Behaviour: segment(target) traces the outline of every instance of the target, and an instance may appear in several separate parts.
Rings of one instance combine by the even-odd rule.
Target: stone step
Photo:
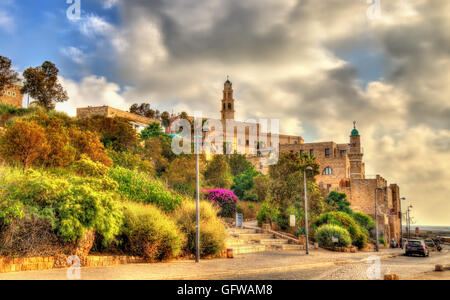
[[[287,239],[262,239],[258,241],[260,242],[259,243],[263,245],[275,245],[288,244],[289,242],[289,240]]]
[[[242,254],[251,253],[263,252],[266,251],[266,246],[264,245],[239,245],[241,246],[236,246],[232,247],[234,255],[238,255]]]
[[[235,228],[231,228],[227,230],[229,234],[254,234],[258,233],[257,230],[253,229],[247,229]]]
[[[247,233],[245,234],[232,234],[232,236],[234,236],[240,239],[253,240],[269,239],[273,239],[275,235],[271,234],[252,233]]]
[[[247,240],[231,238],[226,240],[226,246],[229,247],[235,246],[248,244],[248,242]]]
[[[274,245],[274,249],[275,248],[279,250],[283,250],[287,251],[292,250],[305,250],[305,247],[303,245],[289,244],[283,244],[279,245]]]

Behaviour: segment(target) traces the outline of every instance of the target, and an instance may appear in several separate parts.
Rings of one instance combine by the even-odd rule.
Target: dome
[[[353,129],[351,133],[352,136],[359,136],[359,131],[357,129]]]

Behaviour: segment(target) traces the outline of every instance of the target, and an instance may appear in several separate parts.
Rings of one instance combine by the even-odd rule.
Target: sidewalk
[[[376,254],[373,252],[347,253],[331,252],[320,249],[311,251],[309,257],[302,251],[266,252],[242,255],[232,259],[223,259],[203,260],[200,264],[196,264],[192,261],[179,261],[167,263],[124,265],[108,267],[86,268],[81,268],[81,278],[85,280],[162,280],[212,278],[227,275],[225,276],[267,273],[309,269],[361,262],[371,256],[376,255],[383,259],[401,254],[401,250],[383,250]],[[59,270],[36,271],[0,274],[0,280],[67,280],[67,269]]]

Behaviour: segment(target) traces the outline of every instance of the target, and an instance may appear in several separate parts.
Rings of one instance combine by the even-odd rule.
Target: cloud
[[[1,30],[7,33],[12,33],[14,30],[15,26],[14,19],[9,15],[8,15],[7,11],[1,11],[0,9],[0,30]]]
[[[104,77],[88,76],[83,78],[79,83],[72,80],[62,77],[59,78],[63,87],[67,91],[70,101],[63,103],[58,103],[55,109],[63,111],[72,116],[76,116],[76,108],[81,107],[106,105],[121,109],[127,110],[129,106],[127,105],[126,101],[121,92],[120,86],[114,83],[108,82]]]
[[[84,52],[81,50],[75,47],[66,47],[61,49],[61,53],[76,63],[81,65],[85,63],[86,56]]]
[[[80,23],[81,32],[92,39],[105,38],[110,44],[115,63],[109,76],[120,86],[100,77],[87,77],[79,83],[67,82],[78,106],[109,104],[117,107],[128,107],[131,103],[147,101],[162,110],[189,111],[202,110],[205,116],[219,117],[221,93],[226,75],[230,75],[234,84],[237,116],[241,120],[252,118],[280,118],[281,132],[304,135],[307,142],[318,140],[332,140],[347,143],[353,120],[357,120],[364,144],[368,174],[381,174],[390,181],[400,183],[401,191],[417,208],[417,219],[423,223],[436,224],[450,224],[447,185],[449,180],[450,104],[448,100],[450,76],[450,2],[417,0],[382,2],[381,19],[368,20],[366,14],[368,6],[365,1],[231,0],[198,1],[194,0],[129,0],[113,2],[120,15],[121,25],[113,25],[96,15],[89,16]],[[352,56],[356,48],[370,52],[364,58],[379,57],[377,61],[383,71],[382,77],[362,85],[358,65],[352,64],[341,57]],[[433,213],[428,203],[441,207],[438,212]],[[104,55],[105,47],[100,47],[98,56]]]

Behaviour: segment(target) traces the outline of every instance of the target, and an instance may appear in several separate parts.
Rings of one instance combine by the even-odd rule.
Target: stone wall
[[[0,103],[5,104],[9,104],[14,106],[18,108],[22,108],[23,106],[22,101],[23,103],[23,95],[20,91],[22,87],[19,85],[14,85],[10,87],[6,87],[1,91],[0,92]]]
[[[148,118],[131,113],[110,107],[106,106],[102,106],[100,107],[93,107],[77,108],[77,118],[81,119],[91,117],[96,115],[100,115],[108,117],[118,117],[123,118],[131,122],[132,122],[144,125],[148,125],[155,122],[160,123],[160,121],[158,120]]]

